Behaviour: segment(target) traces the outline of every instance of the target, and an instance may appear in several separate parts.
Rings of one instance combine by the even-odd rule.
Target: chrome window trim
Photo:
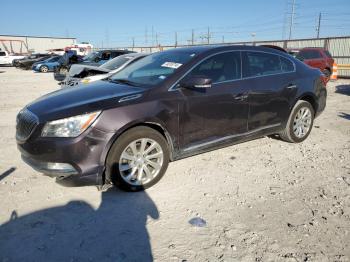
[[[199,61],[194,65],[182,76],[167,90],[170,91],[175,91],[179,90],[179,87],[176,87],[180,81],[184,78],[197,66],[201,63],[210,58],[216,55],[222,54],[223,53],[236,52],[240,52],[241,60],[241,77],[240,79],[236,79],[223,81],[212,83],[212,85],[220,84],[222,83],[226,83],[250,79],[262,77],[277,75],[295,73],[296,71],[296,66],[294,62],[290,58],[282,56],[281,55],[270,52],[263,51],[257,50],[249,51],[251,50],[226,50],[228,51],[223,51],[212,54],[210,56],[206,57]],[[280,57],[283,57],[289,60],[293,65],[294,69],[293,71],[270,74],[258,76],[243,77],[243,61],[242,52],[250,52],[265,53],[274,55],[278,56],[280,61],[281,61]]]

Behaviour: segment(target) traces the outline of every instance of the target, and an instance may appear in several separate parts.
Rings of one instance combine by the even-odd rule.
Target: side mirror
[[[186,78],[180,82],[180,87],[187,88],[194,88],[203,89],[210,88],[212,84],[212,80],[211,79],[200,76],[192,76],[194,77]]]

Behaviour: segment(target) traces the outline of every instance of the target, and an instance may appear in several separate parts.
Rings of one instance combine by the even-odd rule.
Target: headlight
[[[39,67],[43,64],[38,64],[34,66]]]
[[[85,84],[89,83],[91,79],[89,78],[85,78],[80,81]]]
[[[47,137],[77,137],[87,129],[94,122],[101,112],[102,111],[97,111],[99,112],[95,112],[71,117],[52,121],[46,123],[42,131],[42,136]]]

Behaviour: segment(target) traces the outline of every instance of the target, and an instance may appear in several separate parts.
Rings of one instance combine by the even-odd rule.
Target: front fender
[[[95,125],[95,128],[112,134],[107,144],[105,149],[101,155],[101,164],[104,164],[111,146],[121,134],[133,127],[141,125],[156,126],[162,129],[169,144],[171,154],[170,159],[174,158],[178,149],[178,106],[173,104],[174,102],[165,103],[161,101],[150,101],[144,102],[110,109],[103,111]]]

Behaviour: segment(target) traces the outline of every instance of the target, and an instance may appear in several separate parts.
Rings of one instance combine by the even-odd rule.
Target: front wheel
[[[308,101],[299,100],[294,107],[290,115],[286,126],[284,130],[279,134],[282,139],[288,142],[299,143],[305,140],[309,135],[311,131],[313,124],[315,112],[312,106]]]
[[[157,183],[163,176],[168,166],[169,160],[169,150],[167,142],[163,135],[151,128],[142,126],[133,128],[121,135],[113,145],[107,158],[106,169],[106,175],[111,178],[113,184],[126,191],[139,191],[150,187]]]
[[[40,72],[45,73],[49,71],[47,70],[49,70],[47,66],[41,66],[40,68]]]

